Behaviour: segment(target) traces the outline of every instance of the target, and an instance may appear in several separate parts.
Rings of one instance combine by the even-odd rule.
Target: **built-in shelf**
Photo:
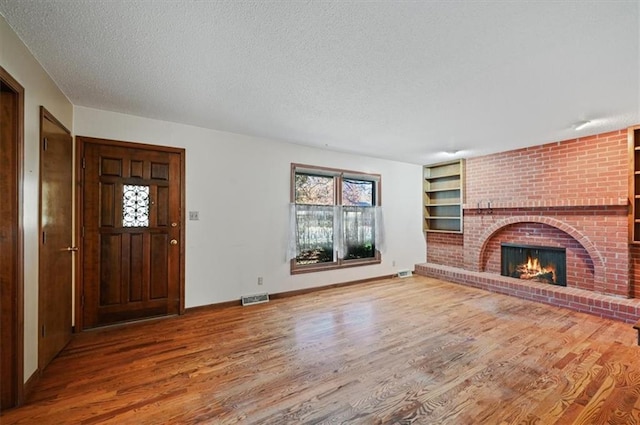
[[[630,243],[636,244],[640,244],[640,126],[636,126],[628,129],[628,139],[630,159],[629,186],[629,193],[631,200],[631,206],[629,214],[629,237]]]
[[[424,218],[424,232],[462,233],[463,227],[463,213],[464,159],[455,161],[424,166],[423,184]]]

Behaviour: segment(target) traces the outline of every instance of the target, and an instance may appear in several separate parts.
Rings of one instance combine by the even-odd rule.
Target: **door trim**
[[[136,142],[130,142],[96,138],[84,136],[76,136],[76,176],[77,180],[76,201],[76,212],[77,222],[76,232],[80,239],[78,243],[79,249],[76,268],[75,303],[75,330],[80,331],[84,329],[83,317],[84,281],[83,271],[84,257],[82,246],[84,220],[83,213],[83,207],[84,203],[83,194],[85,145],[94,144],[135,149],[162,151],[180,155],[180,218],[181,222],[179,236],[179,292],[179,315],[185,314],[185,210],[186,200],[185,182],[186,166],[185,162],[186,152],[184,148],[169,147]]]
[[[17,211],[17,222],[16,249],[14,257],[14,264],[16,272],[16,319],[14,324],[16,331],[16,339],[13,349],[17,379],[15,393],[16,406],[22,405],[24,401],[24,256],[23,241],[24,237],[23,214],[24,161],[24,88],[0,65],[0,80],[16,93],[18,98],[17,115],[17,129],[15,174],[17,182],[17,196],[13,201]]]

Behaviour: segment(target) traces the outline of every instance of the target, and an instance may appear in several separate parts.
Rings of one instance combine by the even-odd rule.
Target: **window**
[[[382,228],[380,205],[380,175],[368,174],[296,164],[292,164],[291,199],[291,233],[289,254],[292,273],[298,273],[380,263],[380,251]]]
[[[149,227],[149,186],[131,185],[124,184],[123,187],[123,200],[122,204],[123,214],[123,227]]]

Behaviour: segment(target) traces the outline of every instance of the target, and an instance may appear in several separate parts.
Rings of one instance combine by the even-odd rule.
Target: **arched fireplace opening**
[[[506,225],[494,232],[484,246],[481,269],[486,272],[494,273],[519,279],[572,287],[588,290],[594,290],[594,263],[586,249],[571,235],[558,228],[544,223],[534,222],[517,222]]]

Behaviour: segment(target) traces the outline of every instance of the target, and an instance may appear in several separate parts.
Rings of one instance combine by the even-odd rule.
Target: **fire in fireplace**
[[[501,275],[506,276],[562,286],[566,286],[566,250],[562,248],[513,244],[509,243],[501,243]]]

